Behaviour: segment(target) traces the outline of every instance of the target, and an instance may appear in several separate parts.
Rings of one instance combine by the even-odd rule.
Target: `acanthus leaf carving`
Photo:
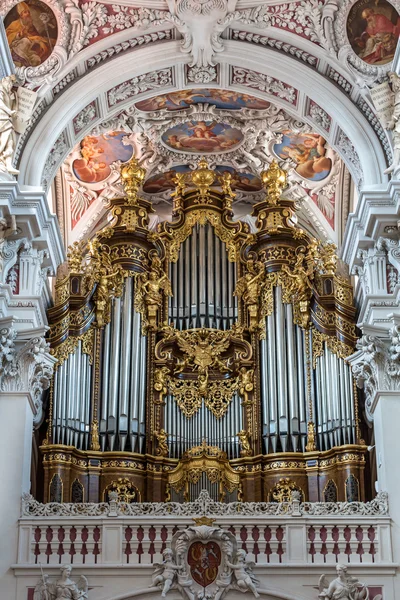
[[[42,336],[34,337],[18,348],[17,334],[9,329],[4,329],[0,331],[0,343],[7,351],[7,363],[2,365],[0,372],[0,392],[23,392],[31,394],[34,407],[34,424],[39,425],[42,419],[42,394],[50,385],[56,359],[50,355],[50,345]]]

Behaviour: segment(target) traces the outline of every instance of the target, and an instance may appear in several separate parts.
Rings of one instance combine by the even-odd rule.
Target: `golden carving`
[[[265,268],[261,261],[254,262],[253,260],[248,260],[246,264],[246,273],[238,280],[234,294],[242,299],[248,311],[249,317],[249,327],[250,331],[255,331],[258,325],[259,318],[258,315],[258,309]]]
[[[262,182],[268,193],[267,202],[271,205],[277,205],[282,192],[287,186],[287,172],[280,168],[276,160],[273,160],[269,167],[266,171],[262,171],[260,175]]]
[[[307,425],[307,437],[306,452],[311,452],[316,451],[316,433],[315,426],[314,422],[309,421]]]
[[[204,375],[208,378],[209,370],[216,370],[222,373],[231,371],[228,361],[220,358],[220,355],[228,349],[234,337],[241,337],[243,328],[237,327],[225,331],[206,328],[182,331],[176,329],[169,325],[165,325],[162,329],[166,340],[176,341],[180,349],[185,356],[178,364],[175,370],[176,374],[182,373],[185,369],[189,368],[193,371],[197,371],[199,375]]]
[[[224,172],[219,178],[220,184],[221,182],[222,191],[225,196],[225,209],[231,210],[232,206],[232,202],[237,195],[231,190],[232,176],[230,172]]]
[[[216,520],[205,516],[200,517],[191,519],[194,521],[194,522],[196,526],[200,526],[204,525],[210,527],[211,527]]]
[[[141,500],[138,496],[138,491],[136,487],[131,483],[129,479],[125,478],[118,478],[118,480],[113,482],[106,488],[105,492],[109,497],[110,492],[116,492],[119,502],[131,503]]]
[[[323,266],[323,272],[328,275],[333,276],[336,271],[338,258],[336,252],[337,248],[336,245],[330,242],[326,242],[321,244],[320,249],[320,255]]]
[[[285,502],[289,502],[294,501],[293,492],[297,492],[300,493],[302,499],[304,498],[304,494],[303,490],[292,481],[287,478],[281,478],[271,491],[270,493],[272,501],[280,503]]]
[[[143,334],[147,329],[154,330],[157,328],[157,316],[162,306],[163,298],[163,293],[168,296],[172,296],[172,291],[170,282],[166,274],[162,272],[162,265],[160,257],[156,256],[152,258],[150,271],[139,274],[136,279],[135,292],[134,298],[135,310],[142,315],[143,323]]]
[[[166,433],[164,429],[160,429],[159,431],[154,431],[154,435],[157,441],[158,446],[156,450],[156,454],[164,457],[168,456],[169,452],[167,441],[169,433]]]
[[[205,439],[201,446],[195,447],[185,452],[177,467],[168,474],[168,482],[170,486],[178,492],[184,489],[184,500],[187,501],[191,499],[189,496],[189,484],[196,483],[200,480],[202,473],[205,473],[210,482],[219,484],[219,500],[223,501],[227,490],[231,494],[235,489],[239,490],[240,486],[240,475],[233,470],[229,463],[226,453],[217,447],[208,446]]]
[[[169,378],[169,392],[172,394],[180,409],[187,418],[190,418],[197,413],[202,403],[202,396],[198,391],[195,381],[187,381],[173,378]]]
[[[138,161],[134,156],[129,162],[121,168],[121,177],[128,200],[128,205],[137,205],[138,195],[138,191],[144,180],[145,179],[146,171],[142,166],[141,168]]]
[[[95,419],[92,421],[91,428],[91,449],[94,451],[100,451],[99,434],[99,428],[98,421],[99,420]]]
[[[202,159],[199,163],[198,168],[191,173],[191,178],[192,182],[198,189],[198,196],[197,201],[200,203],[207,203],[209,198],[209,190],[214,182],[216,177],[216,173],[212,170],[208,168],[208,164],[206,160]]]
[[[300,325],[303,327],[307,327],[309,322],[309,301],[312,291],[312,283],[314,276],[313,263],[307,260],[304,247],[300,247],[297,252],[297,257],[296,262],[292,269],[285,265],[283,265],[282,270],[287,276],[289,279],[289,284],[285,292],[292,297],[295,303],[297,303],[301,314],[301,320]]]
[[[214,415],[218,419],[222,418],[225,414],[228,408],[234,394],[238,387],[238,383],[237,378],[231,378],[212,382],[208,384],[207,390],[204,396],[205,405]]]
[[[238,437],[242,448],[240,453],[242,457],[247,457],[252,455],[252,451],[251,446],[249,440],[249,435],[247,431],[246,430],[242,430],[237,433]]]
[[[175,230],[171,233],[172,239],[168,244],[169,250],[169,257],[171,262],[177,262],[179,255],[180,246],[189,236],[192,232],[194,226],[198,223],[203,226],[208,222],[213,226],[215,233],[220,240],[226,244],[229,262],[235,262],[237,258],[237,244],[235,240],[235,232],[229,229],[222,224],[220,215],[211,210],[199,208],[190,212],[186,216],[185,221],[183,226]]]

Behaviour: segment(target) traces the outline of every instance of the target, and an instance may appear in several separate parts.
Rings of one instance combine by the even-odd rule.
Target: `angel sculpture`
[[[314,277],[313,266],[312,264],[307,264],[306,256],[304,249],[301,248],[298,252],[296,262],[292,270],[286,265],[282,266],[282,271],[288,275],[289,279],[289,286],[288,293],[296,298],[300,303],[308,300],[309,294],[312,287],[312,281]],[[304,263],[306,263],[306,268],[303,267]]]
[[[12,162],[15,149],[15,139],[13,119],[17,114],[17,101],[15,95],[12,91],[13,86],[16,80],[14,74],[1,79],[0,84],[0,171],[4,171],[14,175],[20,172],[12,166]]]
[[[155,563],[156,570],[154,572],[152,578],[152,586],[162,586],[162,591],[161,596],[165,598],[176,579],[177,572],[183,568],[175,564],[173,557],[173,553],[171,549],[168,548],[163,551],[163,563]]]
[[[246,262],[247,273],[238,280],[234,295],[241,297],[246,305],[258,305],[262,282],[261,280],[265,271],[263,263],[260,261],[254,261],[250,259]]]
[[[252,570],[256,563],[246,560],[246,553],[244,549],[239,549],[236,554],[236,564],[231,563],[227,560],[226,562],[227,566],[234,570],[235,577],[238,588],[243,592],[251,591],[256,598],[260,596],[257,589],[259,582],[253,573]]]
[[[321,575],[319,582],[319,598],[333,600],[368,600],[368,589],[358,581],[358,579],[347,574],[347,567],[339,563],[336,567],[337,576],[330,584],[325,575]]]
[[[156,327],[156,316],[159,309],[162,305],[162,289],[167,296],[172,296],[172,291],[170,282],[166,274],[161,271],[162,262],[156,255],[152,260],[150,272],[141,273],[138,277],[138,282],[135,302],[138,311],[147,316],[147,319],[151,327]]]
[[[61,576],[55,583],[49,584],[48,581],[48,575],[44,574],[42,579],[36,587],[34,593],[34,600],[79,600],[88,599],[88,582],[86,577],[81,575],[77,583],[70,579],[72,569],[72,565],[65,565],[61,567]]]

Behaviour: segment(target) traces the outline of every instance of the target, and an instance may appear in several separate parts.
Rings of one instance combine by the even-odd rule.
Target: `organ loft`
[[[261,175],[264,198],[253,207],[256,228],[251,232],[248,223],[233,218],[232,203],[234,199],[229,173],[217,173],[202,159],[195,170],[174,176],[175,191],[171,192],[172,219],[160,222],[155,231],[148,228],[152,203],[140,197],[146,172],[134,157],[120,169],[126,195],[109,200],[107,224],[90,240],[71,245],[67,261],[58,268],[53,306],[48,310],[50,351],[57,361],[46,401],[47,417],[37,465],[38,494],[46,502],[105,502],[115,491],[130,502],[194,502],[204,489],[215,502],[283,502],[296,498],[312,502],[365,501],[366,447],[361,430],[357,389],[346,357],[353,353],[356,339],[352,285],[332,243],[319,241],[297,225],[295,200],[285,197],[287,174],[275,161]]]

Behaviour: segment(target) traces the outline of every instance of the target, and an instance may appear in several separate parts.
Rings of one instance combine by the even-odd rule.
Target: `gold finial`
[[[205,159],[201,159],[196,170],[192,174],[192,181],[195,186],[199,189],[200,196],[202,199],[208,196],[208,191],[211,185],[214,183],[216,176],[215,172],[209,169],[207,161]]]
[[[216,520],[217,519],[212,519],[208,517],[204,516],[198,518],[195,518],[191,519],[195,522],[196,526],[200,526],[204,525],[209,526],[211,527]]]
[[[268,192],[268,196],[267,201],[272,205],[276,205],[278,202],[282,192],[287,186],[287,172],[279,167],[277,161],[273,160],[269,167],[266,171],[262,171],[260,175],[264,186]]]
[[[138,161],[134,156],[130,161],[121,168],[121,178],[122,178],[126,194],[128,198],[128,204],[137,204],[137,197],[139,188],[142,184],[145,178],[146,173],[146,169],[140,166]]]

